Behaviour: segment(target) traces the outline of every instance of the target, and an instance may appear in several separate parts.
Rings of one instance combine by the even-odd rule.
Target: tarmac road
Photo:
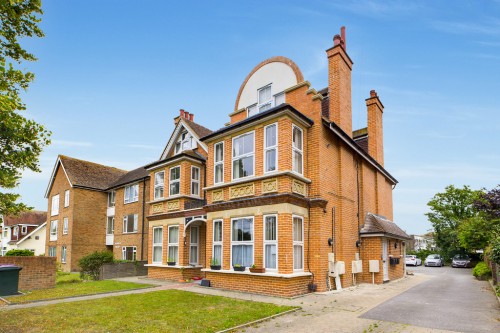
[[[421,266],[414,268],[408,266],[408,270],[413,271],[417,274],[434,275],[431,279],[412,288],[368,311],[361,316],[362,318],[400,323],[423,327],[461,332],[472,332],[476,333],[487,332],[500,332],[499,304],[488,282],[476,280],[471,273],[471,269],[444,267],[427,267]]]

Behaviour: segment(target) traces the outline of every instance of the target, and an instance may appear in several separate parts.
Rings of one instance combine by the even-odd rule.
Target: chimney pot
[[[339,45],[341,41],[341,36],[337,34],[335,34],[333,39],[334,41],[334,46]]]
[[[191,113],[189,119],[190,121],[194,121],[194,114]]]
[[[345,50],[346,50],[346,39],[345,30],[345,26],[342,26],[341,29],[341,43]]]
[[[180,109],[180,116],[183,117],[184,117],[184,113],[185,113],[184,109]]]
[[[377,97],[377,94],[375,90],[371,90],[370,93],[370,97]]]
[[[185,111],[184,116],[185,118],[189,120],[190,113],[187,111]]]

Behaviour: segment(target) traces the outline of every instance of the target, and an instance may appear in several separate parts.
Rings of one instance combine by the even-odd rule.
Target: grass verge
[[[3,297],[13,304],[27,303],[35,301],[64,298],[75,296],[90,295],[100,293],[136,289],[150,287],[151,285],[135,283],[110,280],[105,280],[101,281],[92,281],[76,283],[69,283],[57,284],[55,288],[29,291],[25,292],[25,295],[7,296]]]
[[[226,329],[293,309],[294,307],[285,306],[249,301],[237,300],[224,297],[198,294],[179,290],[168,290],[141,294],[137,294],[109,297],[93,300],[64,303],[32,308],[4,311],[0,311],[2,319],[2,328],[9,332],[26,332],[31,333],[42,332],[213,332]]]

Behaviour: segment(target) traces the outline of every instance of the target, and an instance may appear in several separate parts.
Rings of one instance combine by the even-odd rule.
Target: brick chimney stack
[[[370,97],[366,99],[367,113],[368,146],[368,152],[380,165],[384,166],[383,139],[383,111],[384,107],[379,98],[375,90],[370,90]]]
[[[341,27],[341,34],[333,36],[334,46],[326,51],[328,59],[328,77],[329,99],[329,106],[330,120],[334,122],[347,134],[352,138],[352,115],[351,92],[351,74],[353,62],[346,53],[346,44],[345,27]]]
[[[177,124],[181,118],[188,119],[186,120],[194,121],[194,114],[190,113],[189,112],[184,110],[185,109],[180,109],[179,112],[179,116],[175,117],[174,120],[174,124],[177,125]]]

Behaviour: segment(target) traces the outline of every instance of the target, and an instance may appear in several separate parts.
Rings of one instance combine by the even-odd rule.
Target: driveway
[[[423,327],[461,332],[472,332],[476,333],[487,332],[500,332],[499,304],[488,282],[476,280],[471,273],[471,269],[463,269],[447,267],[422,267],[407,268],[418,275],[423,274],[432,276],[431,279],[408,290],[363,314],[361,318],[400,323]]]

